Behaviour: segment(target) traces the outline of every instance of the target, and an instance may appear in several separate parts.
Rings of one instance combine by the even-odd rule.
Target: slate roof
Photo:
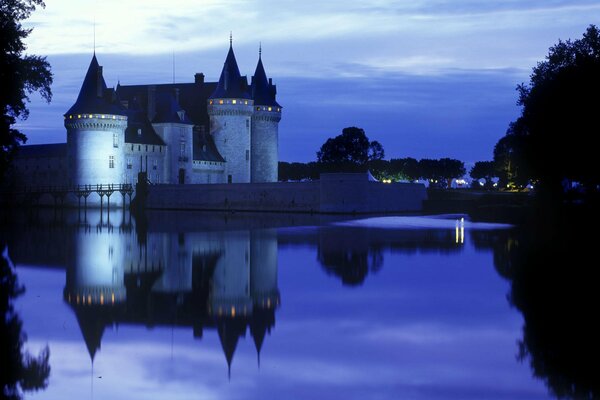
[[[246,77],[241,76],[233,50],[231,43],[216,89],[208,98],[239,98],[250,99]]]
[[[147,116],[146,112],[142,109],[137,101],[133,101],[127,111],[128,120],[128,124],[125,130],[125,142],[129,143],[155,145],[166,145],[162,139],[155,131]]]
[[[275,99],[276,93],[276,86],[271,83],[268,79],[262,62],[261,56],[259,54],[259,59],[252,81],[251,87],[252,97],[255,105],[281,107]]]
[[[194,160],[210,161],[217,162],[225,162],[224,158],[220,154],[217,149],[212,136],[207,132],[200,132],[194,135],[199,140],[194,140],[193,157]]]
[[[102,72],[102,68],[98,63],[95,53],[94,53],[83,82],[77,99],[71,108],[67,111],[65,115],[74,114],[102,114],[125,115],[123,109],[113,98],[114,91],[108,90]]]
[[[67,154],[67,143],[57,143],[55,144],[27,145],[18,147],[16,157],[33,158],[66,158]]]
[[[156,114],[151,123],[172,123],[189,124],[193,125],[193,122],[188,118],[187,113],[180,105],[177,101],[174,94],[170,94],[163,92],[157,93],[156,106]]]

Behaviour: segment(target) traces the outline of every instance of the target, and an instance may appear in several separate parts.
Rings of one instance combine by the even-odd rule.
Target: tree
[[[494,161],[478,161],[473,166],[470,171],[470,176],[475,180],[485,179],[485,188],[490,190],[493,186],[493,178],[498,177],[498,174],[496,170],[496,165]]]
[[[384,151],[383,147],[379,142],[375,141],[370,142],[363,129],[355,127],[348,127],[343,129],[342,134],[333,138],[329,138],[321,147],[317,154],[317,159],[319,163],[332,164],[336,164],[343,169],[356,169],[356,167],[366,167],[368,161],[379,160],[383,159],[384,155]]]
[[[0,240],[0,249],[4,249],[5,253],[0,256],[0,397],[14,400],[21,399],[23,391],[35,391],[45,388],[48,384],[48,378],[50,373],[49,358],[49,350],[47,346],[42,350],[37,358],[22,349],[26,341],[26,334],[22,330],[22,322],[18,314],[14,309],[14,300],[26,290],[19,284],[14,269],[6,255],[5,241]]]
[[[49,103],[52,97],[51,86],[53,79],[49,64],[44,57],[23,54],[26,49],[24,41],[31,32],[31,29],[24,29],[20,22],[28,18],[36,8],[45,6],[42,0],[0,0],[0,106],[3,114],[0,120],[0,178],[4,174],[19,145],[25,143],[27,139],[23,133],[13,127],[17,119],[26,120],[29,114],[26,104],[29,100],[28,95],[34,92],[38,92]]]
[[[447,188],[450,188],[452,180],[460,178],[464,176],[466,172],[466,170],[462,161],[455,159],[445,158],[439,159],[439,164],[440,174],[442,178],[446,180],[447,184]]]
[[[521,151],[530,169],[531,177],[536,180],[546,189],[561,190],[560,184],[566,180],[576,180],[592,188],[600,183],[600,169],[596,166],[597,150],[595,143],[596,136],[600,129],[600,95],[600,35],[597,26],[590,25],[581,39],[562,41],[550,48],[545,60],[534,66],[528,85],[524,83],[518,86],[519,97],[518,103],[521,107],[521,117],[515,122],[520,126],[517,132],[524,137],[508,139],[500,146],[517,151]]]

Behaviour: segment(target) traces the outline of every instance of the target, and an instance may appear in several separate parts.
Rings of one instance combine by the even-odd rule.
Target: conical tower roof
[[[259,60],[253,77],[252,78],[252,96],[255,105],[259,105],[281,107],[275,100],[276,91],[275,90],[275,86],[270,83],[267,77],[262,61],[261,52],[259,52]]]
[[[239,98],[250,99],[250,96],[247,90],[247,81],[243,78],[241,76],[234,53],[231,40],[230,41],[230,46],[220,77],[217,87],[209,98]]]
[[[106,95],[107,87],[103,75],[102,67],[100,66],[94,53],[83,82],[77,99],[74,105],[69,109],[65,115],[80,114],[101,114],[124,115],[122,107],[114,103],[110,97]]]

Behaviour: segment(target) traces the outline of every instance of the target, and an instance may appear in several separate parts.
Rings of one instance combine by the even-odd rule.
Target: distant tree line
[[[428,180],[432,186],[443,187],[450,187],[452,179],[461,178],[466,172],[463,161],[448,158],[434,159],[394,158],[390,160],[383,160],[385,153],[382,145],[376,141],[369,141],[363,129],[355,127],[344,128],[342,134],[327,140],[317,153],[317,161],[306,163],[292,162],[279,162],[279,180],[286,181],[317,180],[321,173],[342,172],[363,172],[370,171],[375,178],[381,181],[385,180],[396,181],[414,181],[420,179]]]

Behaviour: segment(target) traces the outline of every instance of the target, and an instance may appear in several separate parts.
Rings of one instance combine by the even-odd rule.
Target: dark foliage
[[[470,176],[475,180],[485,179],[484,187],[487,189],[493,189],[493,179],[498,176],[496,165],[494,161],[479,161],[474,164],[470,171]]]
[[[584,399],[600,398],[600,382],[597,364],[600,354],[600,328],[595,319],[600,301],[600,293],[597,289],[600,275],[594,263],[598,236],[593,233],[600,222],[597,199],[576,205],[548,203],[543,199],[532,220],[502,246],[496,246],[494,260],[498,272],[512,283],[509,298],[512,305],[522,313],[524,321],[522,339],[519,343],[518,358],[523,361],[528,361],[535,376],[543,380],[553,394],[559,398]]]
[[[384,158],[384,150],[381,144],[376,141],[369,141],[363,129],[355,127],[348,127],[343,129],[342,134],[333,138],[329,138],[321,147],[317,154],[317,162],[327,164],[338,164],[343,167],[352,166],[362,166],[366,165],[368,161],[376,160],[380,160]]]
[[[15,310],[13,305],[14,299],[24,293],[24,287],[19,284],[15,273],[7,258],[3,254],[0,258],[0,376],[1,398],[12,399],[22,399],[22,391],[34,391],[42,389],[47,386],[50,372],[48,347],[42,350],[38,357],[33,357],[21,349],[26,341],[26,335],[22,330],[22,322]],[[0,242],[0,246],[4,249],[4,243]]]
[[[595,136],[600,130],[600,95],[600,32],[596,26],[590,25],[581,39],[562,41],[550,48],[546,59],[533,68],[529,83],[518,85],[519,97],[518,103],[522,108],[521,117],[511,125],[507,134],[495,148],[495,159],[504,175],[500,177],[518,186],[530,179],[538,181],[546,188],[556,192],[560,190],[563,180],[574,180],[582,183],[591,189],[600,183],[600,170],[596,164]]]
[[[28,18],[37,6],[45,7],[42,0],[0,0],[0,106],[2,113],[0,120],[0,178],[4,174],[10,161],[19,145],[25,143],[27,138],[23,133],[13,127],[18,119],[25,120],[29,113],[26,104],[29,100],[28,95],[35,91],[39,92],[44,99],[49,102],[52,96],[51,85],[53,80],[49,64],[44,57],[23,54],[26,49],[24,41],[32,30],[23,28],[21,21]]]

